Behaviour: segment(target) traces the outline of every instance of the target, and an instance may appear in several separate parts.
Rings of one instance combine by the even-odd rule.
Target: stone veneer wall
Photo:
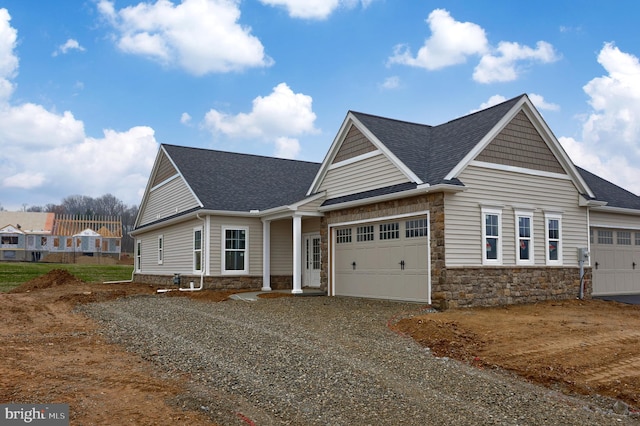
[[[547,300],[571,299],[578,298],[580,285],[579,268],[573,267],[468,267],[464,268],[451,268],[444,271],[444,276],[436,285],[432,285],[432,304],[441,309],[478,306],[491,306],[512,304],[531,303]],[[585,268],[585,283],[584,298],[591,298],[591,268]]]
[[[327,291],[328,281],[328,225],[338,223],[362,220],[374,220],[381,217],[427,210],[430,212],[431,283],[433,306],[440,309],[477,306],[490,306],[525,303],[532,303],[545,300],[569,299],[578,297],[580,281],[578,267],[486,267],[446,268],[444,231],[445,227],[444,200],[444,193],[432,193],[409,198],[389,201],[340,210],[327,212],[321,219],[321,248],[322,252],[321,289]],[[591,298],[591,268],[585,268],[585,298]]]
[[[262,276],[236,276],[232,277],[208,276],[204,276],[204,289],[251,289],[260,290],[262,287]],[[163,286],[174,286],[173,281],[173,275],[162,275],[140,274],[136,273],[134,276],[134,282]],[[292,289],[292,276],[271,276],[271,288],[275,290],[286,289]],[[196,287],[200,285],[200,275],[181,275],[181,287],[188,287],[191,280],[193,280]]]

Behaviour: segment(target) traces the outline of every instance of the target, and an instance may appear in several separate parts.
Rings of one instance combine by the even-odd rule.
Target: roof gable
[[[303,199],[308,188],[319,167],[318,163],[220,151],[169,145],[161,145],[182,177],[202,204],[204,209],[236,212],[256,210],[265,210],[294,203]]]
[[[554,173],[566,174],[563,167],[547,145],[524,112],[520,111],[475,159],[479,161]]]

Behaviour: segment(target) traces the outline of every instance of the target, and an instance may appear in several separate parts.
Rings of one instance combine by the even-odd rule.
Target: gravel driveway
[[[610,402],[592,398],[572,398],[500,372],[476,369],[452,360],[435,357],[411,340],[388,330],[387,323],[391,318],[421,311],[419,305],[332,297],[305,297],[207,303],[184,298],[157,295],[132,297],[110,302],[83,306],[81,310],[103,323],[106,336],[157,364],[160,374],[189,373],[189,391],[175,402],[183,406],[207,412],[214,421],[222,425],[244,424],[339,425],[580,425],[637,424],[632,418],[616,415],[599,407],[610,406]]]

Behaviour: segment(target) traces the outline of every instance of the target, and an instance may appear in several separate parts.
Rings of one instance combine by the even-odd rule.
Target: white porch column
[[[301,216],[295,215],[293,217],[293,286],[292,293],[297,294],[302,292],[301,284],[302,266],[302,235]]]
[[[271,221],[263,220],[263,273],[263,278],[262,291],[271,291],[270,280],[270,227]]]

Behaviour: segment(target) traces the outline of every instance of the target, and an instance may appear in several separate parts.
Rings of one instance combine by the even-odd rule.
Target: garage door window
[[[338,244],[345,243],[350,243],[352,240],[352,230],[349,228],[345,229],[338,229],[336,232],[336,241]]]
[[[358,226],[357,229],[357,241],[359,242],[372,241],[374,240],[374,226],[372,225],[368,225],[366,226]]]
[[[617,231],[617,244],[620,245],[631,245],[631,232],[627,231]]]
[[[426,218],[424,219],[419,219],[406,221],[405,226],[405,237],[408,238],[423,237],[427,236],[427,222]]]
[[[613,244],[613,232],[611,231],[602,230],[598,230],[598,244]]]
[[[636,232],[635,235],[635,245],[640,246],[640,232]]]
[[[379,224],[380,240],[384,240],[397,239],[399,238],[399,225],[398,221],[393,223]]]

